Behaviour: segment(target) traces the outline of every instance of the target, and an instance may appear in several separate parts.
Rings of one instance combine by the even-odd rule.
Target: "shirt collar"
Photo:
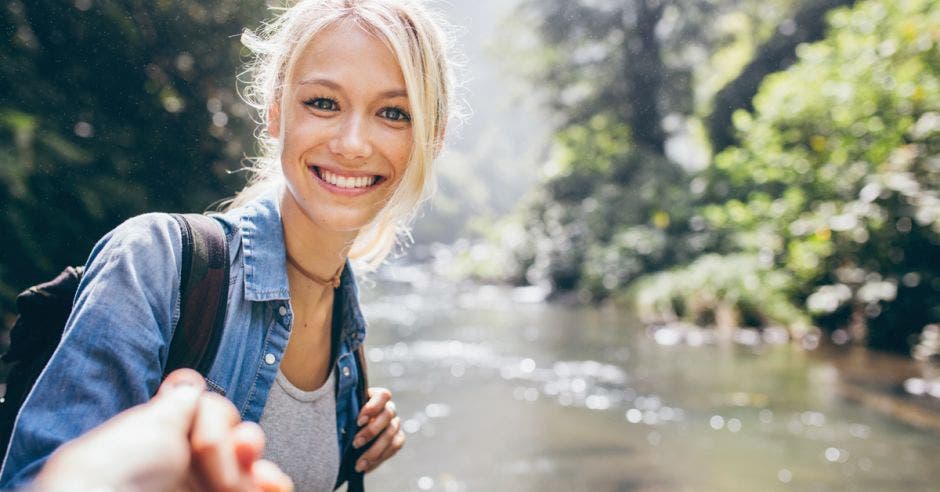
[[[285,264],[285,247],[279,205],[282,187],[265,193],[247,204],[242,211],[238,229],[241,236],[244,268],[245,298],[251,301],[289,300],[289,287]]]
[[[280,211],[280,198],[284,187],[278,187],[265,193],[245,206],[238,221],[243,251],[245,298],[250,301],[263,301],[288,300],[290,296],[286,267],[286,253]],[[353,350],[364,340],[366,324],[359,305],[358,296],[358,288],[351,264],[348,260],[341,274],[341,283],[335,294],[338,298],[336,306],[340,312],[335,312],[334,316],[338,315],[342,321],[341,331]]]

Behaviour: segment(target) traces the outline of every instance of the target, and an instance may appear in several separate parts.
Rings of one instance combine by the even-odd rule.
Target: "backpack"
[[[182,260],[180,286],[181,312],[170,346],[164,377],[175,369],[186,367],[195,369],[205,376],[215,357],[224,326],[228,289],[229,267],[227,240],[220,224],[210,217],[197,214],[170,214],[180,225],[182,244]],[[11,330],[9,350],[0,359],[9,370],[6,382],[6,392],[0,399],[0,451],[6,452],[19,410],[34,384],[60,342],[83,271],[83,267],[68,267],[51,281],[31,287],[17,296],[16,305],[19,314]]]

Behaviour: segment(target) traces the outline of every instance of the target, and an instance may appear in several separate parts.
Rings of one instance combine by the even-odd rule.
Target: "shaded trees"
[[[579,0],[534,0],[523,3],[519,13],[523,21],[533,26],[543,43],[540,59],[532,74],[562,117],[564,126],[582,123],[599,113],[608,114],[628,124],[633,143],[664,155],[667,135],[663,127],[663,119],[672,113],[687,114],[692,112],[691,85],[692,71],[700,59],[702,49],[712,42],[706,23],[721,12],[727,2],[709,2],[690,0],[641,0],[596,2]]]
[[[764,78],[768,75],[786,68],[796,60],[796,49],[800,44],[820,40],[825,33],[827,26],[825,14],[836,7],[853,5],[857,0],[821,0],[804,4],[792,17],[781,24],[771,38],[758,47],[754,56],[737,77],[726,85],[715,95],[712,109],[706,120],[706,126],[713,151],[717,153],[736,143],[732,114],[738,110],[752,110],[751,102]]]
[[[804,306],[822,328],[846,330],[846,335],[882,348],[907,351],[910,335],[940,318],[940,272],[934,260],[940,253],[940,62],[937,34],[940,30],[940,11],[935,0],[913,0],[902,2],[863,1],[853,10],[841,10],[831,17],[833,27],[824,42],[800,47],[798,62],[790,69],[767,78],[754,101],[754,113],[737,118],[742,143],[717,156],[714,169],[732,184],[740,198],[704,209],[711,226],[734,233],[738,250],[763,253],[773,267],[789,273],[796,281],[790,293],[795,303]]]
[[[236,95],[235,84],[240,48],[238,34],[265,15],[264,1],[217,0],[209,2],[13,1],[0,11],[0,136],[0,227],[8,234],[0,247],[0,297],[7,309],[16,291],[54,273],[66,264],[83,262],[95,239],[130,215],[152,210],[197,211],[234,192],[242,180],[228,173],[239,166],[240,159],[253,153],[250,114]]]
[[[730,18],[742,7],[736,2],[623,1],[540,2],[541,33],[549,92],[563,116],[546,182],[522,216],[530,237],[529,256],[518,255],[530,281],[550,281],[556,290],[576,290],[585,298],[602,298],[634,286],[643,312],[666,319],[723,319],[730,324],[785,325],[798,334],[816,325],[881,348],[906,351],[911,334],[940,319],[940,280],[931,259],[940,254],[937,136],[940,131],[940,54],[940,5],[936,0],[779,2],[786,13],[765,38],[758,39],[740,73],[719,77],[727,82],[710,93],[697,85],[694,64],[720,51],[727,40],[693,26]],[[684,123],[703,122],[700,136],[720,151],[701,172],[689,171],[669,149]],[[641,276],[661,271],[665,272],[636,284]],[[656,70],[657,74],[634,75],[631,71]],[[676,89],[688,96],[670,98]],[[645,117],[657,118],[654,129]]]

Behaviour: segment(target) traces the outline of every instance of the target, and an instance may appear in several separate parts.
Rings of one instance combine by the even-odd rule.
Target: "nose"
[[[356,116],[348,116],[341,124],[337,132],[330,141],[329,145],[330,151],[350,161],[361,161],[371,156],[372,152],[372,148],[368,133],[367,123],[363,118]]]

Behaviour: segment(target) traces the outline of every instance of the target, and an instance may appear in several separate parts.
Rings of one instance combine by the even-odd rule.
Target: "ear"
[[[433,155],[435,159],[440,156],[441,152],[443,151],[444,143],[447,131],[447,126],[446,121],[441,127],[435,136],[434,151],[434,155]]]
[[[275,102],[268,108],[267,115],[267,131],[270,136],[274,138],[279,138],[280,128],[280,111],[279,102]]]

